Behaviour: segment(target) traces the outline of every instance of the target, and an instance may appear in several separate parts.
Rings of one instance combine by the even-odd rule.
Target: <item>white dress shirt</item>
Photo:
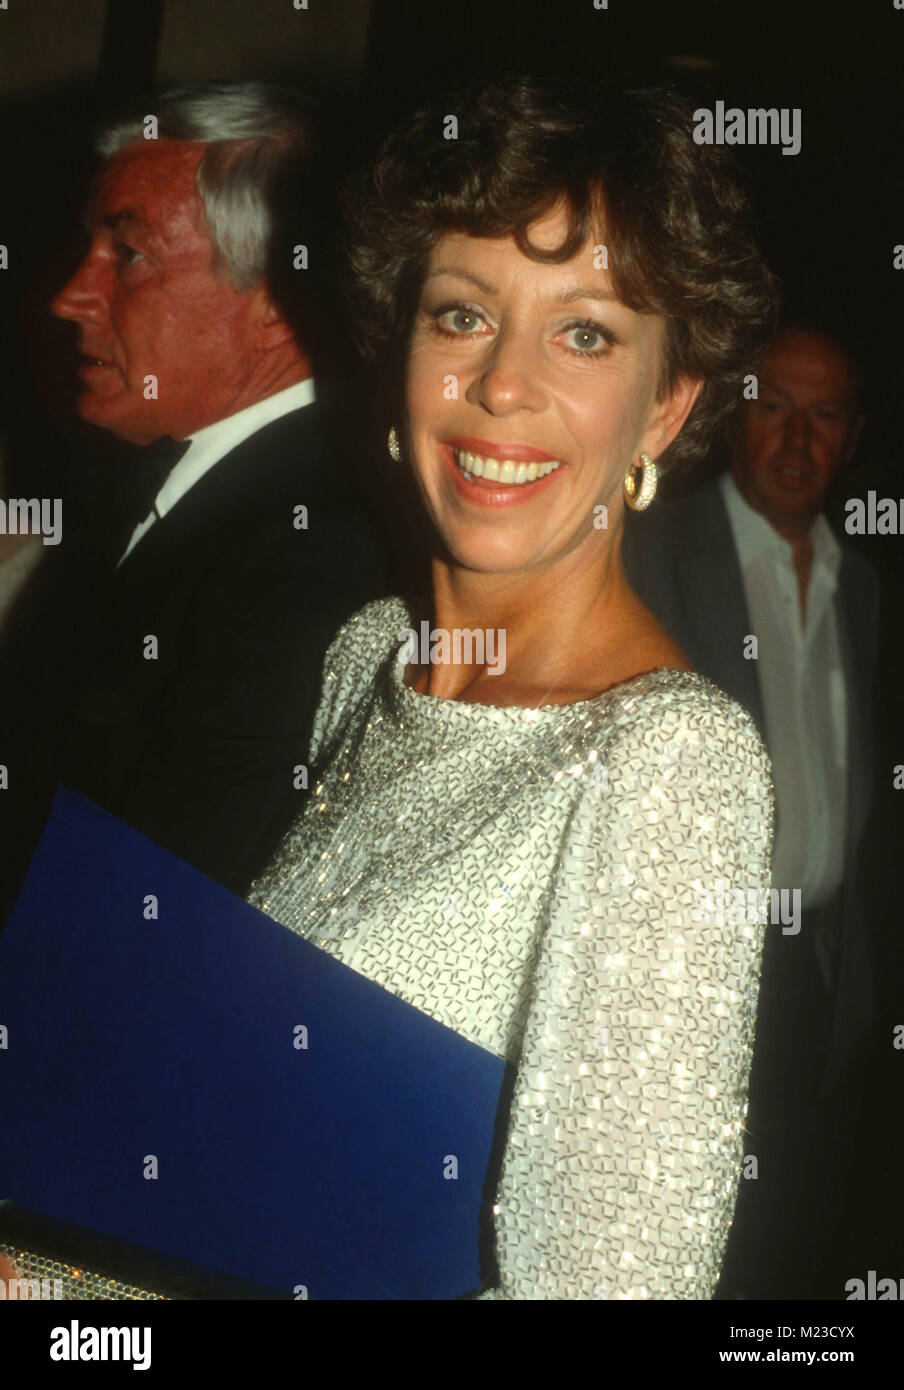
[[[153,507],[146,518],[137,525],[118,564],[117,569],[156,521],[163,518],[176,504],[209,470],[249,436],[281,416],[312,403],[315,399],[314,380],[308,378],[206,427],[189,436],[190,445],[187,451],[175,465],[157,494]]]
[[[822,905],[841,885],[845,865],[847,738],[847,697],[834,601],[841,558],[841,548],[821,514],[812,526],[813,561],[807,592],[805,619],[801,616],[799,586],[790,544],[745,500],[729,472],[720,481],[739,559],[752,629],[758,640],[758,664],[768,747],[773,764],[778,820],[772,884],[777,888],[800,889],[804,911]]]

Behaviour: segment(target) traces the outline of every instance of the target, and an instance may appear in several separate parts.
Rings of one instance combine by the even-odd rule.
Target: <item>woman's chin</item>
[[[492,575],[516,574],[525,572],[538,563],[538,557],[534,549],[486,545],[456,545],[447,543],[448,554],[455,565],[474,573]]]

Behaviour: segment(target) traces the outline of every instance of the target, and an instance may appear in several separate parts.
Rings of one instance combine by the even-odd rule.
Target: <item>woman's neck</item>
[[[525,574],[489,575],[464,569],[445,560],[433,561],[433,611],[416,612],[416,623],[429,619],[431,661],[425,662],[425,643],[418,644],[420,664],[409,666],[405,677],[412,689],[440,697],[496,705],[564,704],[589,697],[657,663],[650,645],[652,619],[626,582],[617,545],[608,545],[592,566],[579,561]]]

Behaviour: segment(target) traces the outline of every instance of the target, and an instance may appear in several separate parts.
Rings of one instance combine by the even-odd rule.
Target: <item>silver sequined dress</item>
[[[737,1193],[764,926],[699,924],[701,894],[769,887],[773,797],[767,755],[747,713],[696,673],[662,670],[635,678],[590,701],[534,709],[470,704],[419,694],[405,686],[397,652],[411,616],[399,599],[366,606],[342,629],[328,653],[310,760],[325,771],[274,861],[249,895],[255,905],[377,983],[518,1067],[494,1218],[500,1283],[479,1296],[492,1299],[708,1299],[717,1281]]]

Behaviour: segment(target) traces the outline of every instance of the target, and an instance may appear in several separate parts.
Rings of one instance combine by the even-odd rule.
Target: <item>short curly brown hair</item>
[[[749,226],[748,203],[724,148],[694,143],[691,105],[667,89],[551,83],[515,76],[492,88],[463,88],[423,107],[386,139],[374,163],[350,181],[345,194],[351,302],[365,356],[376,357],[381,343],[400,347],[407,338],[431,249],[450,230],[486,237],[513,236],[522,252],[534,260],[561,263],[576,253],[594,228],[604,223],[610,273],[617,295],[632,309],[660,314],[667,321],[658,388],[662,395],[681,374],[703,378],[704,385],[685,426],[659,462],[662,467],[702,457],[719,420],[736,404],[745,373],[752,371],[774,327],[777,310],[776,281],[761,259]],[[527,241],[530,224],[565,199],[570,234],[556,251],[541,252]],[[457,139],[443,137],[449,115],[458,119]]]

